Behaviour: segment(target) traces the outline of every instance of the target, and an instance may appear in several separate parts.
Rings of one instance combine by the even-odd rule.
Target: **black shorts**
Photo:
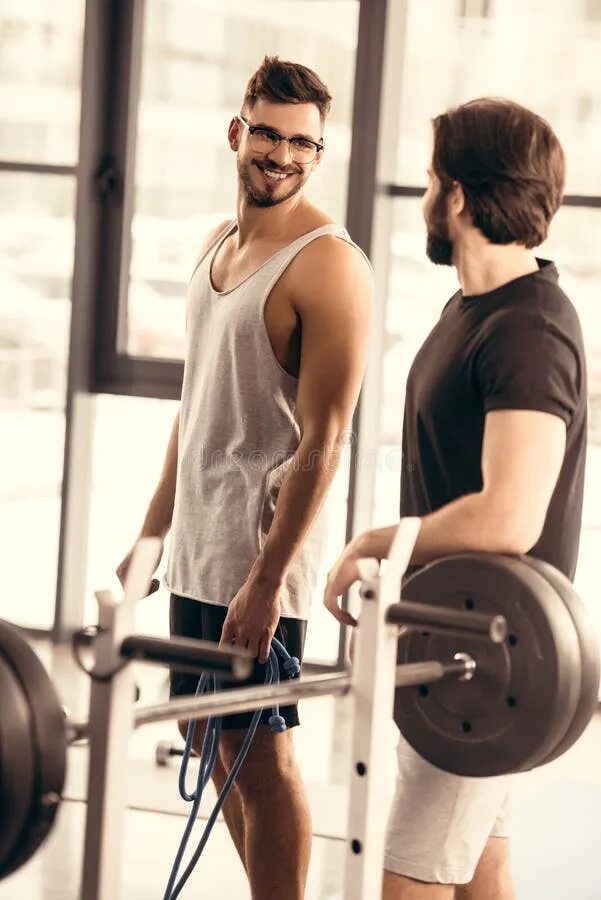
[[[210,604],[177,595],[171,593],[170,602],[170,636],[189,637],[219,643],[227,611],[227,606]],[[302,660],[306,630],[306,621],[287,617],[281,617],[274,635],[285,647],[290,655]],[[182,672],[170,671],[170,696],[195,695],[200,676]],[[224,683],[224,690],[265,682],[266,666],[257,661],[252,675],[244,681]],[[252,711],[223,717],[223,727],[225,729],[247,729],[252,719]],[[299,721],[297,704],[280,707],[280,714],[284,719],[288,728],[297,726]],[[269,707],[263,710],[259,724],[268,725],[273,710]],[[289,679],[282,667],[282,663],[278,654],[281,681],[285,682]]]

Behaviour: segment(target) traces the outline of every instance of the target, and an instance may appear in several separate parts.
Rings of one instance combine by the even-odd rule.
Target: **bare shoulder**
[[[324,235],[310,243],[300,251],[290,268],[290,287],[295,301],[311,302],[311,298],[322,302],[326,295],[334,300],[356,296],[369,301],[373,291],[373,272],[367,259],[357,246],[346,240],[335,235]]]
[[[232,217],[221,222],[209,231],[202,242],[199,249],[198,258],[199,260],[205,254],[211,245],[232,221]]]

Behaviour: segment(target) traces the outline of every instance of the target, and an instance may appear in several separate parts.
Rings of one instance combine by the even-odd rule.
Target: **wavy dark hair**
[[[443,191],[449,191],[454,181],[460,183],[465,195],[466,205],[474,224],[493,244],[506,244],[516,242],[530,249],[539,245],[546,239],[550,223],[561,203],[565,182],[565,157],[560,143],[548,122],[536,114],[516,103],[505,99],[485,98],[475,100],[450,110],[433,120],[434,144],[432,167],[441,182]]]
[[[282,60],[275,56],[266,56],[261,65],[248,82],[242,108],[252,109],[258,99],[263,99],[276,103],[313,103],[318,107],[323,124],[330,110],[332,98],[326,86],[314,71],[300,64]]]

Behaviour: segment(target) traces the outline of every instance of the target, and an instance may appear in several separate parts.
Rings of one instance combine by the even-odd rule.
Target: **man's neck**
[[[237,240],[239,248],[251,242],[271,239],[280,237],[285,234],[291,219],[308,204],[302,193],[297,194],[285,201],[272,207],[257,207],[249,203],[243,191],[239,189],[237,205],[237,221],[238,225]]]
[[[464,296],[469,296],[485,294],[502,286],[520,277],[537,272],[539,268],[534,251],[518,245],[494,245],[481,241],[457,246],[453,260]]]

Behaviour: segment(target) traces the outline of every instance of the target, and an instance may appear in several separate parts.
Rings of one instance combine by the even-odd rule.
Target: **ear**
[[[325,151],[325,147],[318,152],[315,159],[312,164],[312,171],[316,170],[321,165]]]
[[[449,213],[454,216],[460,216],[466,207],[465,196],[462,185],[458,182],[454,182],[448,200],[448,204],[447,208]]]
[[[232,150],[237,153],[241,140],[241,129],[242,127],[235,117],[231,121],[228,130],[228,141]]]

